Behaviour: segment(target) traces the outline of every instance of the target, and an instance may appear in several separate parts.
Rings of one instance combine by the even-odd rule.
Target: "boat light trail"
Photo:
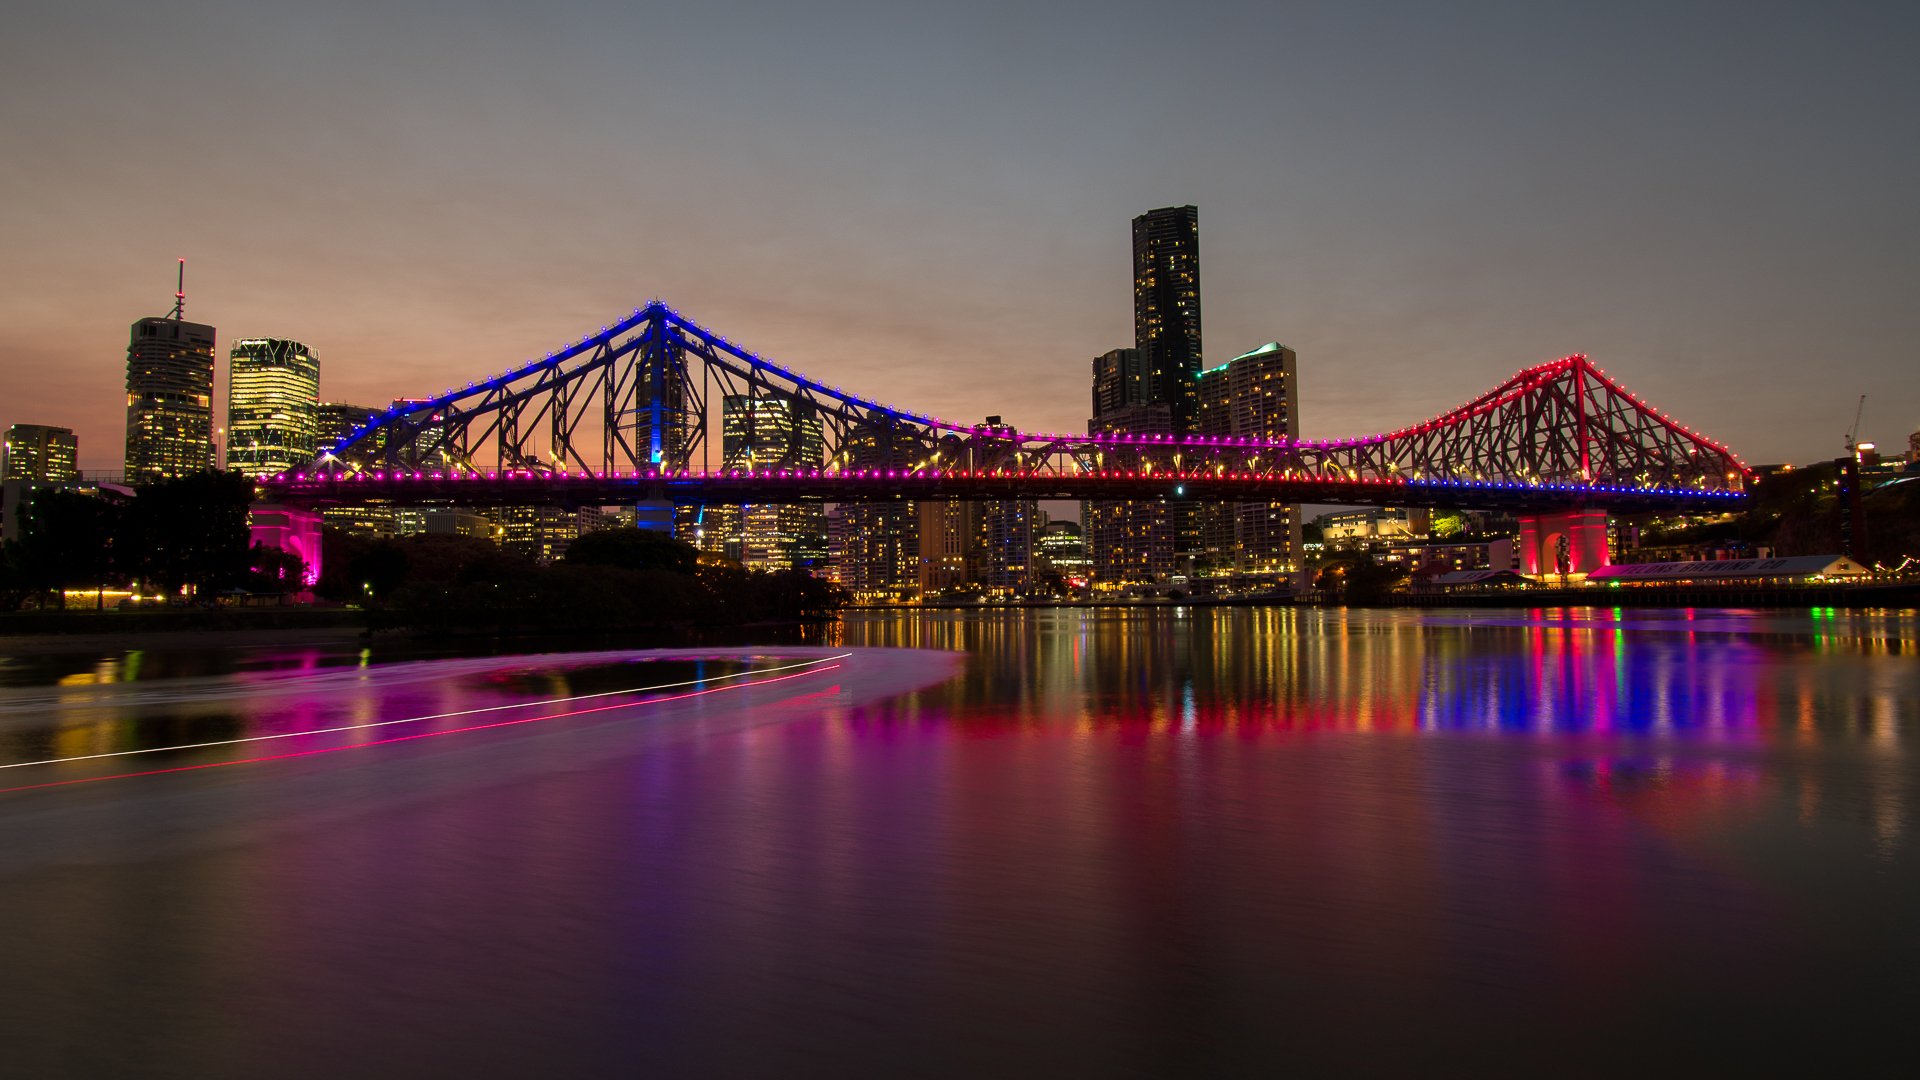
[[[164,769],[5,788],[0,788],[0,794],[39,788],[186,771],[223,766],[307,756],[350,749],[582,715],[645,704],[666,702],[784,681],[837,669],[842,665],[818,666],[853,655],[841,654],[803,663],[667,684],[486,707],[393,720],[223,740],[12,763],[0,769],[104,759],[169,750],[181,750],[233,745],[302,736],[365,730],[378,727],[615,696],[649,692],[741,678],[759,674],[808,668],[795,674],[638,701],[620,703],[527,718],[368,741],[312,750]]]

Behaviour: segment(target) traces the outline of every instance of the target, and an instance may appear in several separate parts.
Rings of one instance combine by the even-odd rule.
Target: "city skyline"
[[[376,31],[353,11],[273,12],[246,26],[192,9],[170,19],[105,4],[116,30],[75,51],[76,12],[34,9],[5,49],[8,98],[35,106],[6,116],[18,157],[5,213],[17,259],[0,271],[0,357],[15,375],[1,421],[74,427],[87,469],[116,468],[112,371],[130,318],[163,315],[174,257],[193,260],[193,311],[227,337],[293,337],[329,356],[326,401],[378,402],[429,393],[543,353],[657,295],[786,365],[898,406],[945,416],[1001,415],[1025,430],[1068,430],[1084,419],[1086,359],[1127,342],[1126,247],[1111,222],[1159,205],[1207,207],[1208,317],[1218,356],[1278,340],[1301,352],[1309,437],[1358,435],[1425,419],[1521,368],[1579,351],[1756,462],[1817,460],[1835,453],[1860,393],[1868,394],[1864,437],[1891,446],[1920,426],[1920,380],[1901,352],[1916,329],[1912,147],[1869,134],[1910,127],[1916,95],[1899,57],[1916,42],[1913,16],[1886,8],[1720,20],[1625,9],[1514,22],[1480,12],[1204,14],[1151,36],[1071,8],[1034,17],[1016,50],[954,13],[843,12],[797,23],[686,15],[649,25],[630,13],[569,8],[531,24],[508,8],[476,13],[444,44],[434,21],[402,13]],[[162,106],[129,74],[128,51],[200,34],[244,69],[270,54],[299,72],[288,84],[182,72],[165,108],[179,143],[150,147],[132,171],[90,148],[120,145]],[[733,86],[673,78],[679,60],[533,87],[529,79],[652,33],[754,59]],[[1075,81],[1154,48],[1197,62],[1181,125],[1137,91]],[[283,175],[226,167],[291,137],[318,151]],[[861,86],[783,57],[913,57],[912,71],[858,64]],[[664,139],[676,147],[676,173],[634,155]],[[1253,62],[1284,45],[1284,66]]]

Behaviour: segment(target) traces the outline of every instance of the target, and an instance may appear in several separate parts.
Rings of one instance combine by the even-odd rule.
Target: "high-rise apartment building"
[[[1093,360],[1092,417],[1100,418],[1131,407],[1145,405],[1151,397],[1140,349],[1114,349]]]
[[[307,466],[315,458],[318,435],[318,403],[319,361],[310,346],[289,339],[259,338],[237,341],[230,350],[229,405],[226,445],[226,468],[250,476],[270,475]]]
[[[1036,584],[1035,570],[1036,542],[1043,529],[1037,502],[1030,500],[995,500],[980,503],[980,582],[990,594],[1018,596],[1030,592]]]
[[[1175,434],[1190,433],[1197,408],[1194,380],[1202,368],[1202,347],[1197,207],[1190,205],[1153,210],[1132,220],[1136,346],[1147,389],[1145,403],[1165,403],[1171,407]]]
[[[835,579],[861,603],[907,602],[918,597],[920,590],[920,526],[915,504],[904,501],[841,504],[837,508],[841,529]]]
[[[1217,367],[1202,372],[1197,381],[1196,433],[1206,436],[1239,437],[1278,441],[1294,436],[1298,430],[1297,358],[1293,350],[1270,342]],[[1199,550],[1196,561],[1215,574],[1283,575],[1295,571],[1300,564],[1301,524],[1299,506],[1282,503],[1211,504],[1198,511]]]
[[[969,556],[978,543],[980,504],[966,501],[918,502],[918,584],[922,599],[953,592],[969,583]]]
[[[174,477],[207,470],[214,465],[212,408],[215,368],[215,327],[183,321],[178,304],[172,317],[145,318],[132,325],[128,350],[126,435],[124,465],[128,482]]]
[[[77,438],[71,429],[36,424],[14,424],[7,430],[4,446],[4,464],[0,466],[0,476],[9,481],[33,481],[45,483],[64,483],[78,480],[77,455]]]

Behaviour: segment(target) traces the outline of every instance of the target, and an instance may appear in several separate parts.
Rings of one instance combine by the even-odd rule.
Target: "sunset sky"
[[[1638,393],[1758,463],[1835,457],[1860,395],[1868,395],[1863,436],[1891,449],[1920,424],[1920,4],[1008,4],[152,3],[25,0],[0,34],[0,420],[76,427],[85,469],[119,468],[127,324],[170,308],[175,258],[188,258],[188,318],[217,325],[222,349],[241,336],[293,336],[318,350],[324,399],[377,405],[502,371],[658,297],[776,361],[893,403],[955,419],[997,414],[1028,430],[1084,430],[1091,357],[1132,342],[1128,219],[1155,206],[1200,206],[1205,349],[1210,364],[1274,339],[1298,350],[1304,435],[1322,438],[1387,430],[1457,405],[1524,366],[1583,351]]]

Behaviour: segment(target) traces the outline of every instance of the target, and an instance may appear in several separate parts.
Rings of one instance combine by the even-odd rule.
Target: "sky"
[[[370,404],[435,392],[546,353],[657,297],[783,365],[902,407],[957,420],[995,414],[1026,430],[1085,430],[1092,357],[1132,343],[1130,218],[1161,205],[1199,206],[1205,357],[1212,365],[1273,339],[1298,350],[1301,436],[1326,438],[1395,429],[1464,402],[1522,368],[1580,351],[1668,413],[1761,464],[1835,457],[1864,393],[1862,437],[1894,449],[1920,421],[1920,4],[831,3],[163,3],[15,0],[0,52],[0,421],[75,427],[84,469],[120,468],[128,324],[170,310],[176,257],[187,258],[187,318],[216,325],[222,348],[245,336],[293,337],[318,351],[323,399]]]

